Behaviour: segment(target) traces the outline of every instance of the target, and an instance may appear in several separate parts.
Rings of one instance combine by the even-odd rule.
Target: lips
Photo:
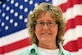
[[[51,33],[48,33],[44,32],[46,33],[41,33],[41,35],[51,35]]]

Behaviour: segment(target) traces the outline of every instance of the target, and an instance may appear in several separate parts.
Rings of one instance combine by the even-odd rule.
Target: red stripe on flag
[[[67,9],[74,6],[76,4],[82,4],[82,0],[68,0],[67,2],[60,5],[58,6],[63,10],[61,11],[66,12]]]
[[[0,47],[0,54],[2,54],[13,51],[17,49],[19,49],[27,46],[30,45],[29,38],[26,38],[26,39],[19,41],[16,42],[11,44],[5,45],[7,46]]]
[[[77,40],[73,40],[64,45],[63,47],[67,50],[71,52],[75,52],[79,50],[80,49],[82,49],[82,38],[78,38]]]
[[[65,32],[70,29],[74,28],[78,25],[82,25],[82,16],[76,16],[76,17],[67,21],[66,26]]]

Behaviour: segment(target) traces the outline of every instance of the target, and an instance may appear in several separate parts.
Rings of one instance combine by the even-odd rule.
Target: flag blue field
[[[14,55],[12,54],[11,53],[11,52],[24,47],[28,46],[29,44],[27,40],[28,40],[28,36],[30,35],[27,35],[26,23],[27,23],[28,14],[31,13],[34,8],[35,7],[42,2],[45,2],[52,3],[52,0],[1,0],[0,3],[0,54],[9,55]]]

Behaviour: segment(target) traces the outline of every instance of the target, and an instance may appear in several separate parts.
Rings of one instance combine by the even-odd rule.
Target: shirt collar
[[[34,53],[32,54],[36,53],[34,54],[38,53],[36,54],[41,55],[39,51],[38,52],[38,48],[36,44],[34,43],[33,43],[29,50],[30,52],[28,53]]]
[[[28,53],[32,53],[33,51],[38,54],[41,55],[39,51],[38,52],[38,48],[36,44],[34,42],[29,50],[30,52]],[[62,55],[64,50],[61,44],[60,42],[59,44],[59,50]]]

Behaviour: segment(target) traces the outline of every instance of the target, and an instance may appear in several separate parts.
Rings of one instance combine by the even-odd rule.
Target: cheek
[[[39,28],[35,28],[35,32],[36,36],[39,36],[41,31]]]
[[[56,28],[52,29],[53,32],[58,32],[58,28],[56,27]],[[53,30],[54,30],[54,31]]]
[[[57,35],[58,31],[58,24],[56,27],[52,29],[52,33],[55,35]]]

